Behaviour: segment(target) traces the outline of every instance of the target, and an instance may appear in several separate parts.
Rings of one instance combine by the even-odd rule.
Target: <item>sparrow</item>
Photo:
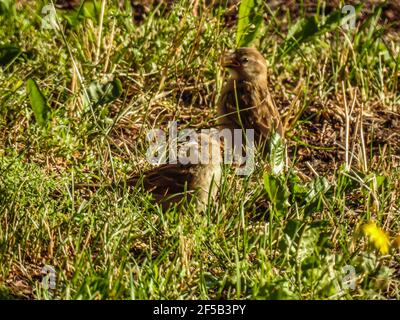
[[[222,174],[221,166],[222,162],[221,147],[219,140],[212,135],[203,133],[198,135],[198,141],[194,142],[195,149],[190,146],[195,152],[195,156],[182,163],[178,159],[178,163],[170,163],[161,165],[150,170],[139,176],[130,177],[127,181],[127,185],[136,187],[152,194],[155,201],[165,210],[176,204],[181,205],[186,194],[189,203],[193,198],[198,211],[205,211],[209,198],[215,200],[217,195],[220,181]]]
[[[268,73],[266,61],[259,51],[254,48],[243,47],[235,50],[224,55],[222,65],[229,70],[230,76],[222,91],[217,110],[218,117],[217,122],[220,129],[254,129],[255,145],[265,143],[273,130],[283,137],[284,132],[280,115],[268,88]]]

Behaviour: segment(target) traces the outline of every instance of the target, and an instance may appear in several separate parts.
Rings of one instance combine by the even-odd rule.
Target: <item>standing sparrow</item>
[[[220,127],[230,129],[254,129],[255,144],[265,142],[268,138],[273,130],[283,136],[283,128],[278,110],[268,90],[267,71],[266,61],[256,48],[239,48],[223,57],[223,66],[229,70],[231,75],[222,92],[218,108],[218,122]]]
[[[156,202],[166,209],[175,204],[180,204],[184,198],[186,193],[189,201],[195,196],[196,203],[198,211],[204,211],[209,198],[215,199],[218,189],[222,173],[221,168],[222,159],[220,142],[214,136],[202,133],[198,135],[198,139],[195,144],[194,153],[190,157],[186,164],[179,162],[175,164],[165,164],[150,170],[144,173],[143,177],[137,176],[130,178],[127,182],[128,185],[133,185],[144,189],[152,194]]]

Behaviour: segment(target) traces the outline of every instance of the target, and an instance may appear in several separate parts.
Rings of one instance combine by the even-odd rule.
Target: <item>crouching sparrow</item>
[[[132,185],[151,193],[155,201],[161,205],[165,210],[176,204],[180,205],[186,196],[189,201],[194,200],[197,207],[198,211],[204,211],[209,200],[215,200],[218,190],[222,173],[221,169],[222,159],[220,141],[213,134],[202,134],[197,135],[197,140],[188,148],[193,153],[188,157],[178,158],[178,163],[165,164],[154,168],[146,172],[141,176],[136,176],[128,179],[127,184]],[[180,161],[185,158],[184,164]]]

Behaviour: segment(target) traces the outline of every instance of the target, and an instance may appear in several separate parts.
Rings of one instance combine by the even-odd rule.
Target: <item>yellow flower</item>
[[[373,222],[369,222],[362,227],[362,229],[365,235],[369,237],[370,240],[374,245],[380,252],[382,254],[387,254],[389,251],[390,241],[388,236],[386,232],[381,229]]]

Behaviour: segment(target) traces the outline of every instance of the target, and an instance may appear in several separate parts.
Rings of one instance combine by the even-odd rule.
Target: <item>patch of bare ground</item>
[[[384,172],[388,172],[400,165],[400,113],[380,107],[379,102],[371,103],[361,106],[361,103],[355,103],[353,111],[346,116],[343,105],[340,101],[329,101],[322,105],[315,105],[305,112],[302,118],[307,120],[301,121],[292,134],[296,139],[291,140],[290,145],[291,154],[296,154],[296,163],[299,170],[306,175],[313,176],[317,174],[327,176],[332,175],[341,165],[345,164],[347,159],[348,164],[358,170],[364,171],[380,169]],[[348,137],[346,142],[346,131]]]

